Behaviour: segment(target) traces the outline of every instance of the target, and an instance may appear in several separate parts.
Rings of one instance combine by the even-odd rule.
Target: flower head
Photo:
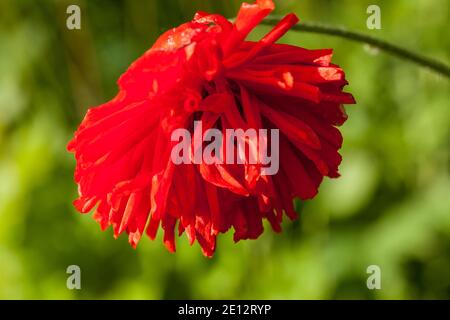
[[[341,157],[338,152],[342,144],[342,136],[336,127],[344,123],[347,117],[342,104],[354,104],[353,96],[341,90],[347,84],[343,71],[331,62],[332,50],[308,50],[303,48],[274,43],[299,20],[294,14],[288,15],[258,42],[246,41],[247,35],[275,8],[272,0],[258,0],[252,4],[243,3],[234,24],[219,15],[198,12],[193,20],[163,34],[145,54],[134,62],[118,81],[120,91],[115,98],[105,104],[89,109],[68,147],[76,156],[75,180],[79,187],[79,198],[73,203],[80,212],[86,213],[95,208],[94,217],[104,230],[111,224],[116,237],[126,231],[130,243],[134,248],[145,231],[152,240],[160,227],[164,232],[164,243],[170,251],[175,251],[175,233],[181,234],[185,232],[191,244],[197,239],[205,255],[210,256],[215,252],[217,235],[234,228],[234,240],[255,239],[263,232],[263,219],[267,219],[274,230],[280,232],[283,213],[293,220],[297,217],[292,204],[294,198],[309,199],[314,197],[324,176],[337,177]],[[256,142],[253,137],[245,137],[245,149],[239,163],[206,162],[174,164],[170,157],[176,142],[170,138],[175,129],[183,128],[195,134],[194,121],[202,121],[202,131],[213,128],[225,133],[226,129],[279,129],[279,171],[273,175],[263,175],[264,163],[258,154],[253,154]],[[189,158],[195,157],[198,146],[190,149]],[[237,144],[230,145],[238,153]],[[249,161],[251,156],[256,157],[256,162]]]

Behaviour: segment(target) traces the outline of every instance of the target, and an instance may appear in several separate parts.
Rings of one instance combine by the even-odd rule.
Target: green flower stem
[[[342,27],[335,27],[317,23],[305,22],[301,22],[290,29],[292,30],[331,35],[347,39],[354,41],[368,44],[374,47],[391,54],[403,59],[405,59],[427,68],[448,78],[450,78],[450,67],[442,62],[416,53],[380,39],[358,32],[348,30]],[[263,24],[271,25],[275,25],[280,21],[279,17],[270,16],[263,21]]]

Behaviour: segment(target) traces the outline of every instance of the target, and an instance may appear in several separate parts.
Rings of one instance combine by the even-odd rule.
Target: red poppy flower
[[[275,8],[272,0],[258,0],[253,4],[243,4],[234,23],[219,15],[200,12],[189,22],[167,32],[119,78],[119,94],[109,102],[89,110],[68,146],[68,150],[74,153],[76,159],[75,180],[79,187],[79,198],[73,203],[80,212],[86,213],[96,207],[94,217],[104,229],[112,225],[116,237],[126,231],[130,244],[135,247],[144,232],[153,240],[160,226],[164,231],[164,243],[170,251],[175,251],[175,228],[180,235],[185,231],[191,245],[196,239],[207,257],[215,252],[217,235],[233,228],[235,241],[257,238],[263,231],[263,219],[267,219],[275,231],[279,233],[283,212],[293,220],[297,216],[293,206],[293,198],[310,199],[314,197],[324,176],[337,177],[341,157],[338,152],[342,144],[342,136],[336,127],[344,123],[347,117],[342,104],[354,104],[353,96],[341,91],[347,83],[342,69],[331,63],[332,49],[311,50],[274,43],[299,20],[294,14],[288,15],[258,42],[247,41],[245,37]],[[171,133],[180,127],[194,132],[193,122],[202,120],[203,130],[214,128],[224,132],[227,128],[279,129],[279,172],[274,175],[262,175],[262,162],[250,163],[246,151],[243,164],[175,164],[170,157],[175,143],[171,139]],[[247,139],[246,143],[250,145],[255,142]]]

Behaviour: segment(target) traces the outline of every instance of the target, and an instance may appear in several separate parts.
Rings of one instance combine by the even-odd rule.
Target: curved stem
[[[416,53],[380,39],[358,32],[348,30],[342,27],[335,27],[317,23],[306,22],[302,22],[290,28],[291,30],[300,31],[323,34],[334,36],[336,36],[358,42],[365,43],[391,54],[410,61],[434,71],[450,79],[450,67],[442,62]],[[263,21],[263,24],[271,25],[275,25],[280,21],[280,17],[270,16]]]

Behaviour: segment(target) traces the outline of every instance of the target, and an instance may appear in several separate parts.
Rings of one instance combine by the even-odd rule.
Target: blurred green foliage
[[[143,53],[163,31],[190,19],[198,9],[233,17],[241,1],[217,0],[124,0],[120,1],[100,0],[0,0],[0,299],[144,298],[149,299],[172,298],[271,298],[278,299],[361,298],[366,299],[450,298],[450,117],[448,80],[406,62],[348,41],[327,36],[293,32],[283,38],[284,42],[311,48],[334,47],[334,61],[345,68],[350,84],[346,89],[355,95],[358,105],[347,107],[349,119],[342,129],[345,137],[341,178],[324,182],[316,199],[298,205],[300,219],[293,223],[285,221],[283,234],[274,234],[268,226],[259,240],[233,243],[231,232],[220,238],[214,259],[203,258],[197,244],[191,249],[184,236],[178,240],[178,252],[172,255],[166,251],[159,237],[155,243],[143,238],[137,250],[131,249],[125,236],[114,241],[111,230],[102,233],[93,218],[76,213],[70,202],[76,197],[76,186],[73,181],[74,160],[64,147],[88,107],[100,104],[114,96],[117,90],[115,81],[131,62]],[[449,63],[450,39],[445,33],[450,29],[449,0],[377,1],[278,0],[277,14],[295,12],[303,20],[340,25],[383,38]],[[82,30],[72,32],[65,27],[68,4],[79,4],[82,9]],[[368,30],[366,9],[369,4],[378,4],[382,11],[382,30]],[[66,285],[66,267],[72,264],[80,265],[82,290],[67,290]],[[382,273],[382,290],[368,290],[366,268],[373,264],[380,265]],[[251,36],[258,38],[268,29],[262,26]]]

